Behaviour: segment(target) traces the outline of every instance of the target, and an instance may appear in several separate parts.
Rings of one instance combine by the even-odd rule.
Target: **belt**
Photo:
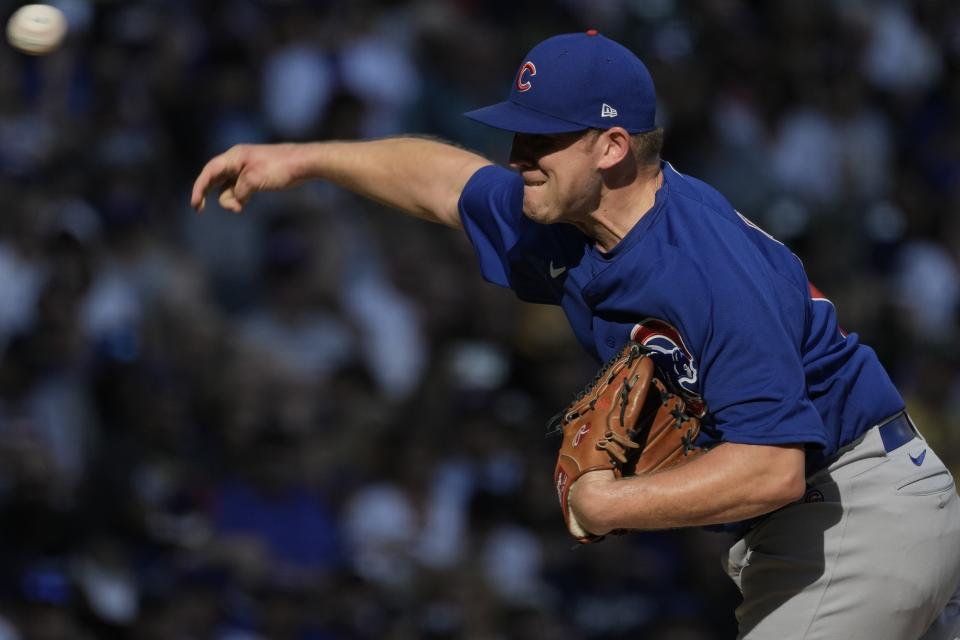
[[[911,420],[905,411],[902,411],[879,424],[878,428],[883,444],[885,451],[889,453],[909,442],[919,435],[913,425]]]

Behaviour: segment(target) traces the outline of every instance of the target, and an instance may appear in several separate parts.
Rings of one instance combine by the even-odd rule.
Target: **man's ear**
[[[599,156],[598,169],[607,170],[612,168],[619,164],[626,158],[632,156],[631,136],[626,130],[620,127],[615,127],[601,132],[596,144]]]

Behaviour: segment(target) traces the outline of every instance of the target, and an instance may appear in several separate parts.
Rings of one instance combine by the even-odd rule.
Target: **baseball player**
[[[644,344],[674,387],[705,411],[700,439],[709,452],[659,473],[620,478],[605,470],[585,474],[571,487],[570,511],[583,529],[598,536],[613,530],[725,525],[741,533],[724,562],[744,597],[736,612],[742,638],[891,639],[955,637],[956,611],[947,605],[960,580],[960,504],[953,478],[905,412],[904,402],[871,349],[840,329],[833,304],[809,283],[799,258],[743,216],[716,190],[660,161],[662,132],[655,124],[655,88],[645,65],[628,49],[593,31],[552,37],[534,47],[520,65],[507,101],[465,114],[476,121],[515,133],[509,170],[453,145],[421,138],[236,147],[209,161],[195,183],[191,203],[201,210],[208,190],[220,187],[220,205],[237,213],[256,191],[285,188],[309,179],[324,179],[410,214],[464,230],[475,248],[483,276],[527,301],[561,305],[582,347],[603,362],[631,339]]]

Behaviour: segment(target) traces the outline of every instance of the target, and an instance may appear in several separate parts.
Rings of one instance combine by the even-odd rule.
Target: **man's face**
[[[569,222],[574,223],[585,219],[599,204],[601,179],[595,165],[596,144],[599,133],[594,131],[557,134],[515,134],[510,159],[510,166],[522,176],[524,183],[523,212],[529,218],[540,223]]]

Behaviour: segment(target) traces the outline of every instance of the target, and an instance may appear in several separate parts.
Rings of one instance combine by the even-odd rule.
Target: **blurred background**
[[[745,214],[795,249],[816,285],[837,304],[844,327],[876,348],[925,434],[952,468],[960,472],[960,4],[949,0],[554,0],[326,0],[58,0],[71,26],[64,48],[42,59],[0,49],[0,640],[136,639],[658,639],[706,640],[734,638],[737,595],[719,563],[729,539],[697,530],[631,535],[576,549],[562,526],[551,479],[558,440],[545,437],[545,423],[595,371],[556,309],[525,304],[481,280],[471,248],[459,233],[396,215],[322,183],[256,198],[241,217],[210,207],[202,217],[189,210],[189,187],[204,161],[235,143],[355,138],[417,132],[448,138],[504,162],[510,138],[462,119],[461,112],[503,98],[524,52],[545,36],[595,27],[640,53],[656,79],[667,159],[679,170],[712,182]],[[22,2],[0,1],[4,21]]]

